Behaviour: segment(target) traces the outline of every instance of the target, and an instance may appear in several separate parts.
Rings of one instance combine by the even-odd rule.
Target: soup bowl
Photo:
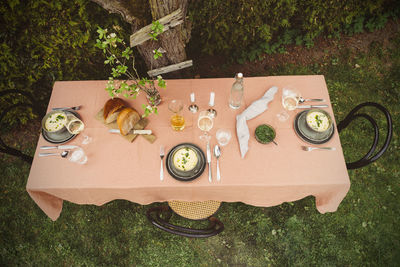
[[[51,111],[44,116],[41,123],[42,129],[49,134],[53,135],[54,134],[59,134],[63,133],[67,131],[66,126],[67,121],[68,123],[67,114],[62,111]]]
[[[307,113],[305,117],[306,121],[306,126],[312,131],[319,133],[323,133],[329,130],[332,126],[332,120],[330,114],[324,110],[320,109],[312,109],[307,112]]]

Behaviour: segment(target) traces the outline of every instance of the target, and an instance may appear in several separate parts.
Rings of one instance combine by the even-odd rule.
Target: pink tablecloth
[[[315,196],[317,209],[322,213],[335,211],[349,189],[350,183],[337,131],[332,139],[325,145],[336,147],[337,151],[320,151],[304,152],[300,147],[306,143],[297,137],[293,129],[293,119],[298,111],[291,112],[289,120],[280,123],[276,115],[281,109],[281,88],[290,85],[296,87],[305,98],[325,98],[330,105],[327,87],[323,76],[279,76],[277,77],[244,78],[245,94],[245,106],[259,98],[272,86],[277,86],[279,90],[266,112],[247,123],[252,134],[258,124],[268,123],[275,127],[277,134],[276,142],[280,145],[261,145],[251,136],[249,143],[249,151],[244,159],[240,158],[239,146],[235,134],[235,116],[244,109],[234,111],[228,107],[228,98],[233,78],[212,79],[167,80],[167,89],[160,89],[163,101],[159,108],[159,115],[152,115],[147,129],[152,129],[158,139],[152,145],[140,136],[132,144],[115,134],[108,133],[107,128],[94,118],[109,97],[104,89],[107,81],[55,82],[48,108],[81,105],[80,114],[86,126],[85,130],[68,144],[82,145],[88,156],[88,162],[84,165],[78,165],[58,157],[38,157],[39,146],[50,144],[40,136],[27,184],[27,191],[40,208],[54,221],[61,214],[63,199],[78,204],[91,204],[100,205],[116,199],[123,199],[142,204],[171,200],[216,200],[228,202],[243,202],[251,205],[267,207],[290,201],[298,200],[310,195]],[[198,137],[201,133],[196,126],[196,116],[186,111],[191,91],[196,93],[196,101],[201,110],[206,109],[211,90],[216,92],[215,107],[218,113],[212,132],[211,145],[216,144],[215,133],[218,128],[226,128],[232,130],[233,138],[229,145],[223,148],[220,163],[222,178],[221,182],[216,181],[216,161],[213,157],[212,166],[214,181],[209,183],[207,170],[198,178],[190,182],[181,182],[174,179],[166,172],[164,181],[159,180],[160,161],[159,154],[159,145],[164,145],[167,151],[179,143],[190,142],[199,145],[205,152],[205,145]],[[168,101],[175,98],[182,99],[185,103],[186,130],[180,132],[174,132],[169,125]],[[141,112],[141,104],[146,102],[142,94],[137,100],[130,101],[131,105]],[[91,136],[92,142],[86,145],[81,144],[84,135]],[[333,115],[332,107],[326,110]]]

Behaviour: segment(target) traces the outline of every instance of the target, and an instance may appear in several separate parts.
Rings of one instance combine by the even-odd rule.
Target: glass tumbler
[[[230,131],[225,129],[218,129],[216,133],[216,137],[217,141],[218,142],[220,146],[225,146],[230,142],[231,136],[232,136]]]
[[[78,147],[71,151],[69,157],[68,155],[68,160],[75,163],[80,164],[85,164],[87,161],[88,160],[87,156],[82,148]]]
[[[169,104],[168,108],[173,114],[170,119],[170,123],[173,130],[178,131],[182,131],[185,127],[185,122],[184,117],[180,114],[183,108],[183,102],[180,100],[172,100]]]

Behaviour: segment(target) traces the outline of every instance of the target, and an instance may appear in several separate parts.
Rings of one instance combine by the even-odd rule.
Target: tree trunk
[[[165,66],[182,62],[187,59],[185,47],[190,38],[191,23],[185,20],[188,6],[188,0],[148,0],[153,22],[171,13],[179,8],[183,11],[183,15],[184,23],[181,24],[165,32],[158,36],[158,41],[149,40],[136,47],[146,63],[148,70],[164,67]],[[133,14],[132,7],[133,3],[128,0],[91,0],[97,3],[110,12],[120,14],[126,21],[132,25],[132,32],[134,33],[142,27],[146,25],[144,20],[139,18]],[[166,51],[163,56],[155,60],[153,51],[161,47]]]
[[[185,47],[190,38],[190,23],[185,20],[188,4],[188,0],[149,0],[153,20],[155,21],[171,13],[179,8],[181,8],[185,22],[163,33],[158,37],[159,41],[155,45],[153,40],[148,41],[138,46],[138,48],[146,63],[148,69],[160,68],[161,67],[182,62],[187,59]],[[156,60],[153,59],[153,49],[161,47],[167,52],[163,54],[163,57]]]

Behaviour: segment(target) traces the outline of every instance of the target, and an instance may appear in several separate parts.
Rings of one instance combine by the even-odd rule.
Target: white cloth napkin
[[[250,135],[248,127],[246,121],[252,119],[265,111],[269,102],[272,101],[278,89],[275,85],[266,91],[266,93],[261,98],[255,101],[242,113],[236,116],[237,121],[236,125],[237,135],[240,147],[241,156],[243,159],[248,150],[248,143]]]

